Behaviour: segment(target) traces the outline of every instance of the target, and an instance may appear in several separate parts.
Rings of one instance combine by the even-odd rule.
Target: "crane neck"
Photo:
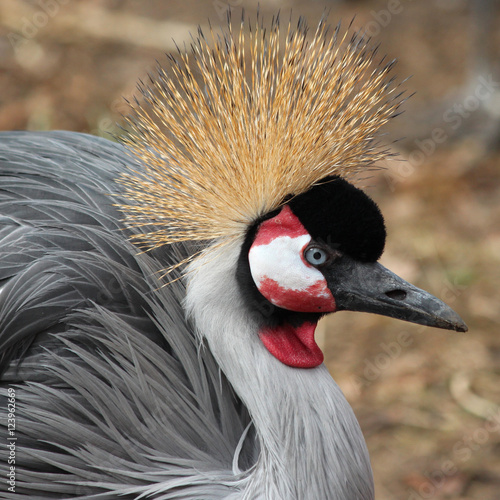
[[[201,336],[205,338],[217,362],[239,396],[247,407],[254,422],[260,444],[260,454],[240,497],[246,499],[265,498],[270,500],[316,498],[332,500],[374,500],[373,479],[366,445],[354,413],[324,365],[311,369],[302,369],[286,366],[270,354],[259,339],[257,322],[246,306],[235,276],[235,270],[240,246],[231,244],[201,257],[190,272],[186,301],[186,308]]]

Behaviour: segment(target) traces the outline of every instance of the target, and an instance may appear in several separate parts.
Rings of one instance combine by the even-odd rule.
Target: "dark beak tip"
[[[469,330],[467,325],[457,313],[450,309],[450,314],[446,315],[449,317],[437,316],[435,326],[446,329],[451,330],[458,332],[464,333]],[[432,324],[428,325],[432,327]]]

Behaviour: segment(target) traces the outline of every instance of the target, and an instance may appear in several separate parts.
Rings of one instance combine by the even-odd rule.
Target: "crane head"
[[[325,17],[311,33],[302,18],[296,25],[281,26],[278,15],[267,30],[260,22],[247,31],[243,18],[238,30],[229,22],[225,34],[205,36],[201,30],[191,49],[173,58],[170,73],[160,67],[150,83],[141,85],[142,101],[134,101],[123,141],[142,168],[133,168],[118,179],[123,186],[121,209],[129,226],[141,229],[133,232],[132,239],[148,249],[189,241],[203,243],[200,252],[194,251],[178,264],[202,265],[225,254],[219,250],[243,244],[236,273],[241,291],[246,295],[245,306],[255,315],[263,345],[283,363],[297,367],[314,367],[322,363],[323,355],[314,340],[314,330],[321,315],[341,310],[368,311],[417,323],[464,331],[467,326],[451,309],[434,297],[402,280],[377,263],[385,244],[384,220],[375,203],[346,180],[391,155],[377,139],[380,129],[398,114],[405,95],[391,71],[396,61],[387,61],[361,32],[344,31],[340,25],[331,30]]]
[[[260,312],[260,338],[270,353],[287,365],[298,367],[313,367],[322,363],[324,356],[314,340],[314,332],[317,321],[322,315],[342,310],[370,312],[424,325],[466,332],[467,326],[456,313],[439,299],[405,281],[377,262],[383,252],[386,235],[383,217],[377,205],[362,191],[341,178],[332,176],[305,193],[291,199],[279,209],[258,220],[248,233],[239,264],[239,282],[252,299],[248,302]]]

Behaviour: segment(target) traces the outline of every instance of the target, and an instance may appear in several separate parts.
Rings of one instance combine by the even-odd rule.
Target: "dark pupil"
[[[322,256],[321,252],[318,251],[314,253],[313,258],[316,260],[320,260]]]

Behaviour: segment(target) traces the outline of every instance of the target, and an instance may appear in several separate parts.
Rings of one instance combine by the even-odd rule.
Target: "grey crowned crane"
[[[377,54],[362,37],[337,28],[330,33],[324,20],[309,37],[304,21],[281,30],[276,19],[267,31],[260,24],[249,31],[229,27],[223,36],[205,37],[201,30],[190,51],[173,58],[170,73],[160,69],[148,84],[141,84],[142,100],[131,103],[132,113],[120,143],[71,132],[10,132],[0,134],[0,326],[1,408],[10,408],[2,440],[0,498],[174,499],[369,500],[374,498],[372,472],[363,436],[350,406],[323,364],[323,355],[313,336],[321,316],[341,310],[372,312],[430,326],[465,331],[463,320],[440,300],[402,280],[378,263],[387,234],[378,206],[350,181],[388,153],[376,143],[377,132],[397,111],[402,95],[390,77],[391,63],[376,64]]]

